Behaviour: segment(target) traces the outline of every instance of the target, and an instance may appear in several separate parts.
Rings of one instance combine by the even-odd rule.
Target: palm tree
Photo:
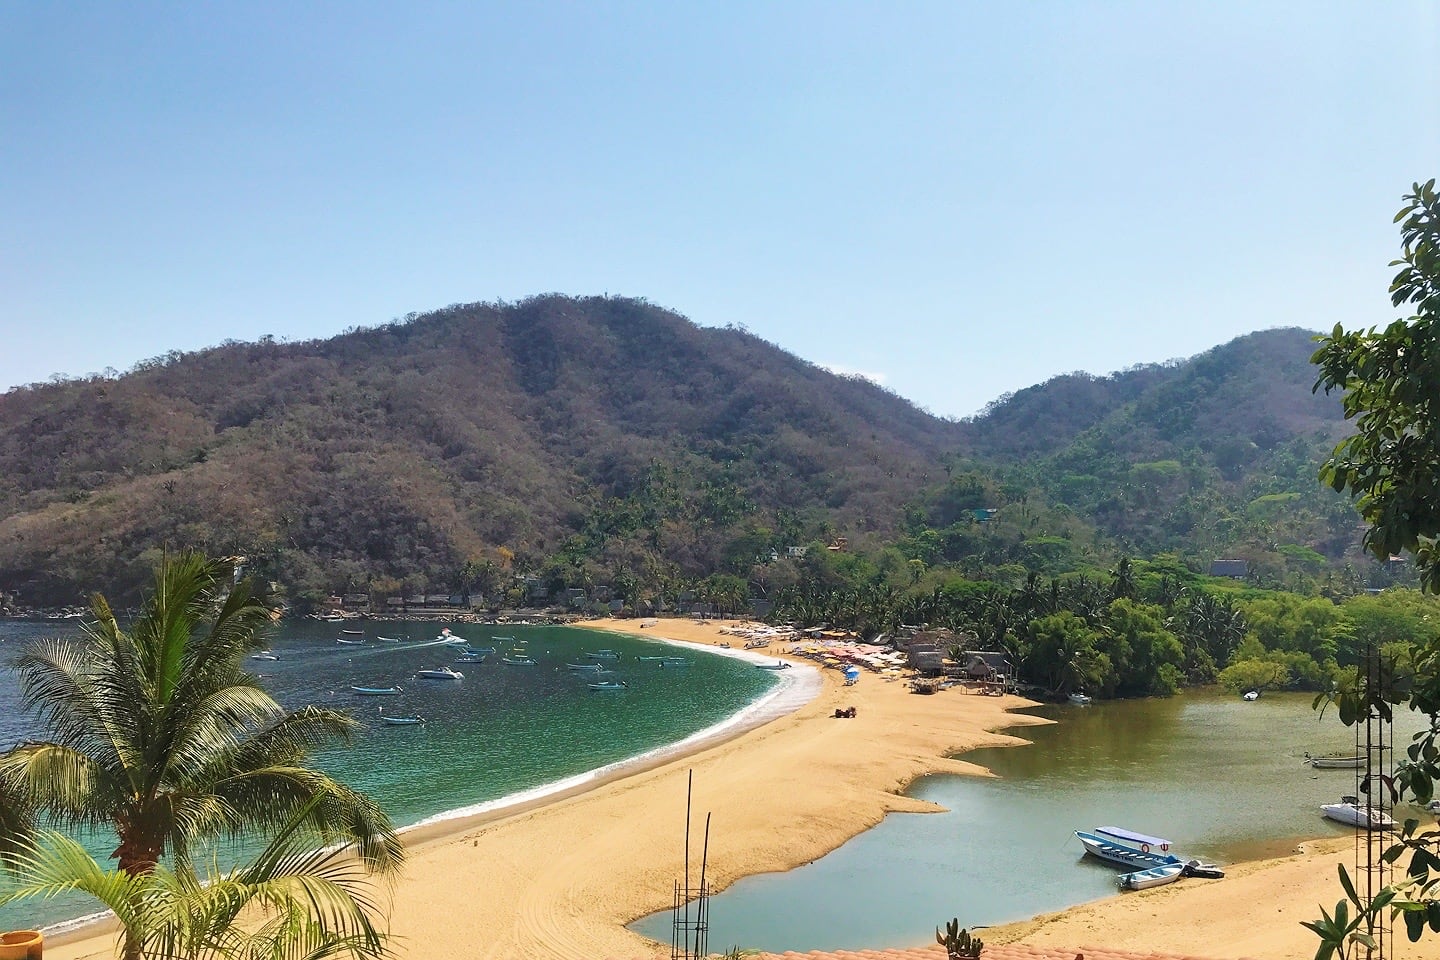
[[[213,870],[203,882],[188,871],[174,871],[163,865],[136,875],[120,869],[105,870],[77,841],[52,831],[22,841],[9,862],[12,882],[0,885],[0,905],[33,897],[47,898],[70,891],[89,894],[114,913],[121,925],[128,952],[134,944],[135,955],[155,960],[273,960],[343,956],[374,959],[384,955],[387,936],[377,924],[381,912],[369,874],[349,846],[313,849],[304,845],[303,810],[252,862],[225,875]]]
[[[110,825],[119,841],[112,855],[121,873],[134,877],[154,871],[168,853],[177,875],[194,876],[190,852],[196,843],[289,827],[296,817],[314,841],[351,843],[366,869],[388,870],[399,865],[404,853],[389,819],[370,798],[303,764],[311,749],[349,736],[358,724],[344,713],[312,706],[286,713],[241,667],[247,653],[259,646],[260,631],[270,623],[270,612],[251,595],[247,581],[232,585],[229,565],[189,553],[160,562],[154,588],[128,632],[122,629],[105,598],[96,594],[91,606],[95,622],[85,626],[79,638],[38,643],[16,662],[25,701],[47,723],[53,741],[22,743],[0,756],[0,795],[8,795],[24,814],[64,826]],[[28,825],[24,819],[3,826],[11,846],[23,839]],[[139,956],[137,946],[126,943],[126,958]]]

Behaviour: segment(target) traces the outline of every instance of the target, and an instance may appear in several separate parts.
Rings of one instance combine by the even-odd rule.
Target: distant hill
[[[238,343],[146,362],[124,376],[25,387],[0,396],[0,584],[34,601],[72,601],[83,585],[132,592],[163,544],[248,555],[268,574],[314,593],[380,584],[397,591],[454,590],[466,561],[489,559],[535,569],[566,546],[576,565],[651,566],[669,576],[691,576],[717,569],[737,539],[803,542],[835,532],[882,535],[893,529],[900,503],[936,474],[960,430],[863,379],[837,376],[737,329],[703,329],[670,311],[635,300],[546,296],[511,305],[467,304],[322,341]]]
[[[1041,490],[1049,503],[1066,507],[1095,526],[1119,552],[1141,555],[1172,551],[1192,558],[1243,557],[1278,581],[1288,572],[1322,573],[1328,561],[1364,562],[1358,551],[1358,518],[1348,500],[1317,484],[1319,464],[1348,429],[1338,396],[1311,392],[1317,375],[1307,359],[1316,347],[1312,332],[1291,328],[1253,333],[1179,363],[1139,367],[1106,377],[1068,374],[1001,400],[963,427],[962,450],[978,461],[995,465],[1013,479]]]
[[[29,386],[0,394],[0,586],[33,603],[71,603],[90,587],[133,596],[159,551],[170,544],[241,556],[304,603],[332,592],[491,592],[518,571],[573,585],[607,581],[675,586],[720,570],[747,575],[756,556],[844,535],[856,546],[879,548],[925,523],[924,504],[949,503],[930,522],[957,523],[959,504],[1025,507],[1025,527],[1014,521],[1015,549],[978,559],[998,563],[1023,559],[1026,539],[1082,538],[1091,557],[1168,550],[1199,561],[1230,553],[1322,565],[1353,550],[1354,512],[1314,482],[1317,461],[1344,430],[1337,399],[1311,395],[1310,334],[1294,329],[1253,334],[1184,362],[1135,368],[1106,377],[1066,375],[1000,400],[971,422],[942,421],[866,380],[835,375],[738,329],[702,329],[675,313],[634,299],[545,296],[514,304],[461,305],[321,341],[237,343],[149,360],[123,376]],[[959,470],[985,478],[962,498],[945,492]]]

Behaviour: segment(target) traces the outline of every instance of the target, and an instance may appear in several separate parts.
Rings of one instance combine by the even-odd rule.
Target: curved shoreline
[[[807,664],[797,664],[795,668],[776,672],[776,684],[726,718],[675,741],[596,768],[490,800],[441,811],[398,829],[409,847],[439,841],[501,818],[533,810],[555,801],[582,795],[606,784],[703,751],[726,742],[798,710],[819,695],[823,685],[818,669]],[[63,920],[40,927],[49,946],[57,947],[108,934],[116,928],[112,913],[104,911]],[[659,636],[626,632],[629,637],[758,664],[772,662],[775,658],[746,651]]]
[[[713,815],[709,878],[716,891],[745,876],[791,869],[824,855],[896,811],[929,812],[938,808],[902,793],[919,776],[938,772],[986,776],[986,769],[952,756],[977,747],[1026,742],[996,730],[1050,721],[1011,712],[1030,703],[1019,698],[967,696],[953,690],[922,698],[870,674],[850,689],[831,671],[819,671],[820,692],[794,711],[745,730],[731,730],[679,757],[664,758],[524,805],[409,831],[411,862],[392,894],[391,928],[400,958],[513,958],[665,957],[669,950],[630,931],[623,925],[670,905],[675,878],[681,875],[687,784],[693,781],[696,824]],[[1190,887],[1178,885],[1101,900],[990,931],[986,940],[1095,950],[1105,948],[1194,954],[1198,935],[1207,954],[1275,960],[1314,953],[1314,938],[1295,920],[1319,915],[1313,905],[1337,900],[1333,856],[1349,839],[1306,847],[1319,852],[1237,866],[1224,883]],[[719,654],[717,623],[663,622],[647,639],[691,639]],[[94,937],[54,950],[52,960],[113,956],[113,938]],[[857,719],[832,719],[833,708],[859,705]],[[634,634],[633,626],[611,621],[586,626]]]

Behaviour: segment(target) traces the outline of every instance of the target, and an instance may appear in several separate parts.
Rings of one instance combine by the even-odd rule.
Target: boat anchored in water
[[[623,681],[603,681],[595,683],[589,683],[588,688],[592,691],[605,691],[612,692],[625,690],[629,686]]]
[[[388,696],[399,695],[404,691],[398,686],[393,686],[384,688],[360,686],[353,685],[349,688],[356,694],[362,696]]]
[[[366,642],[362,639],[354,639],[356,640],[341,638],[337,638],[335,642],[341,645],[362,645]]]
[[[1312,756],[1307,751],[1303,762],[1313,768],[1320,769],[1357,769],[1365,765],[1365,758],[1360,755],[1340,755],[1336,754],[1316,756]]]
[[[502,657],[502,663],[513,665],[534,665],[538,662],[534,658],[524,655],[508,656]]]
[[[248,659],[260,661],[278,661],[280,658],[272,652],[268,650],[263,650],[251,655]]]
[[[416,676],[421,678],[428,679],[461,680],[464,676],[463,673],[456,671],[449,667],[439,667],[441,668],[423,669],[417,671]]]
[[[584,653],[584,656],[591,659],[608,660],[617,660],[621,657],[616,651],[608,649],[603,649],[598,651]]]
[[[574,671],[599,672],[603,670],[604,666],[598,663],[588,663],[584,664],[566,663],[566,667],[570,670]]]
[[[1069,694],[1067,698],[1070,703],[1078,705],[1088,705],[1092,703],[1092,698],[1082,692],[1074,692]]]
[[[404,717],[394,716],[382,716],[381,719],[385,724],[400,726],[420,725],[426,722],[423,717],[417,716]]]

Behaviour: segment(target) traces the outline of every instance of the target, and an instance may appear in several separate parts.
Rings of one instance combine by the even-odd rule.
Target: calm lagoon
[[[908,793],[947,808],[940,814],[895,814],[820,860],[792,871],[743,879],[711,901],[709,943],[718,950],[734,945],[774,952],[877,948],[930,944],[935,926],[957,916],[965,926],[1002,924],[1114,894],[1117,871],[1086,857],[1072,831],[1113,824],[1174,840],[1176,853],[1224,863],[1286,853],[1302,838],[1349,835],[1347,829],[1321,818],[1318,805],[1355,792],[1355,771],[1310,769],[1303,754],[1350,750],[1354,734],[1340,724],[1333,709],[1320,718],[1309,694],[1268,694],[1252,704],[1214,691],[1191,691],[1172,699],[1042,707],[1029,712],[1060,722],[1014,730],[1032,745],[970,751],[963,758],[990,768],[1000,779],[942,775],[917,780]],[[638,920],[633,928],[654,940],[670,942],[669,912]],[[1408,714],[1396,729],[1397,748],[1422,726],[1422,719]],[[1192,879],[1184,883],[1226,882]]]

